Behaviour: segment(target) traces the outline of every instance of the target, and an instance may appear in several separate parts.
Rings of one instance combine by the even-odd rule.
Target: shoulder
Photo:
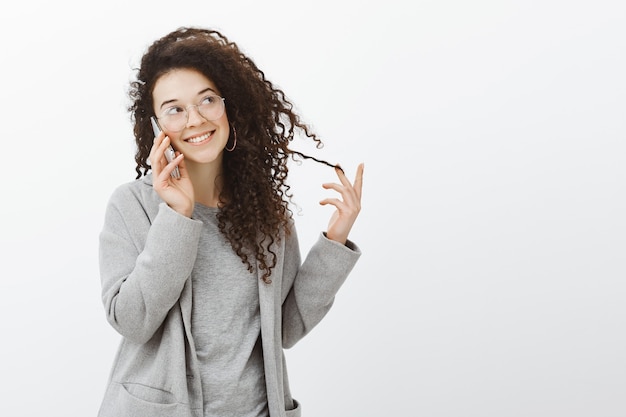
[[[279,237],[278,241],[285,243],[283,243],[287,250],[295,248],[299,246],[298,239],[298,235],[293,217],[289,217],[286,223],[280,230]]]
[[[141,178],[118,185],[114,190],[111,196],[111,200],[115,201],[120,199],[123,200],[131,196],[139,196],[143,194],[152,189],[152,183],[151,174],[148,175]]]
[[[156,209],[161,201],[157,194],[152,187],[152,179],[151,174],[146,176],[120,185],[112,192],[109,201],[109,207],[125,212],[136,210],[139,208],[143,211],[152,211],[152,208]]]

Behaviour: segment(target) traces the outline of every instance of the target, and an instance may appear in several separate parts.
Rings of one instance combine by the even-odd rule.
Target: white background
[[[432,1],[341,2],[337,1],[201,1],[15,2],[1,14],[0,136],[2,141],[1,270],[0,416],[96,416],[119,338],[106,322],[100,299],[97,246],[106,203],[115,186],[134,178],[133,141],[127,112],[126,86],[145,48],[153,40],[184,24],[216,27],[236,42],[287,95],[327,144],[318,152],[301,138],[293,146],[342,165],[352,178],[359,161],[366,164],[362,213],[351,235],[364,252],[324,322],[287,354],[293,394],[302,403],[304,417],[365,416],[490,417],[535,416],[626,416],[626,141],[626,3],[620,0]],[[335,179],[331,170],[308,161],[292,167],[292,182],[301,211],[297,221],[304,252],[325,226],[332,210],[316,203],[329,194],[319,184]]]

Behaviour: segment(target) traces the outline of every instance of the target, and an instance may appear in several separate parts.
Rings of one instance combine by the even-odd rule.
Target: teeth
[[[187,142],[192,143],[198,143],[203,141],[209,138],[210,134],[206,134],[201,136],[193,138],[187,140]]]

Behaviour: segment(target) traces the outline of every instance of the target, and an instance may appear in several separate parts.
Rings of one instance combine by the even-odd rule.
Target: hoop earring
[[[235,149],[235,148],[237,144],[237,135],[236,130],[234,126],[231,126],[233,131],[233,137],[234,135],[233,143],[232,147],[229,149],[226,145],[225,150],[231,152]],[[229,138],[230,140],[230,137]]]

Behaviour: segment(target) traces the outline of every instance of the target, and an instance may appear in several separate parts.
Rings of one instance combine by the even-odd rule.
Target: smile
[[[187,139],[184,141],[186,142],[194,144],[197,144],[205,141],[209,139],[213,133],[214,132],[210,132],[199,136]]]

